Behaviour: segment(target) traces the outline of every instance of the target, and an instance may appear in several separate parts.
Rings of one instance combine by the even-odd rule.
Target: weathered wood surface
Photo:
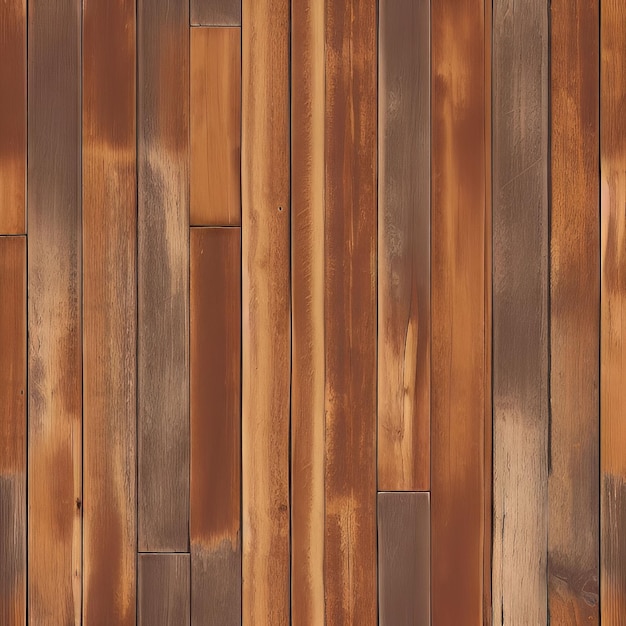
[[[191,24],[205,26],[237,26],[241,24],[242,0],[191,0]]]

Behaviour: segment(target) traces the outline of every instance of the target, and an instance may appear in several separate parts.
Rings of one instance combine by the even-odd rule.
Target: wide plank
[[[191,24],[195,26],[241,26],[242,0],[190,0],[191,8]]]

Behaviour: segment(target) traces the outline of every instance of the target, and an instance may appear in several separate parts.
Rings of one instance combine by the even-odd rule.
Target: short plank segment
[[[138,626],[184,626],[190,623],[190,554],[156,554],[138,554]]]
[[[384,492],[378,494],[378,568],[380,613],[379,622],[380,626],[430,626],[430,497],[428,492]]]
[[[28,207],[29,219],[28,252],[28,385],[29,444],[28,465],[28,613],[31,624],[81,624],[81,563],[82,435],[81,218],[81,0],[62,0],[58,2],[30,2],[28,14]]]
[[[242,114],[242,346],[243,351],[242,394],[243,623],[252,623],[261,618],[275,626],[287,625],[290,620],[290,504],[289,481],[290,393],[290,87],[289,66],[290,0],[244,0],[242,36],[243,49]]]
[[[548,599],[549,621],[552,626],[599,624],[599,423],[598,404],[599,382],[599,318],[600,274],[598,248],[600,239],[599,226],[599,6],[596,0],[551,0],[551,177],[552,185],[550,275],[551,406],[550,469],[548,483],[549,510],[548,539]]]
[[[325,7],[327,26],[326,32],[325,207],[325,342],[326,364],[325,393],[325,567],[326,623],[331,624],[357,624],[365,626],[377,623],[376,526],[376,234],[377,212],[376,190],[377,138],[377,6],[368,0],[348,0],[342,3],[327,0]]]
[[[378,489],[383,490],[430,490],[430,0],[380,0],[379,76],[378,269]]]
[[[0,624],[8,626],[23,626],[26,622],[26,399],[26,243],[25,237],[0,237],[0,291],[2,298],[0,309],[0,420]]]
[[[216,226],[239,225],[241,221],[240,195],[241,81],[241,28],[192,28],[191,32],[190,125],[191,144],[190,159],[190,224],[196,226]]]
[[[27,115],[26,96],[26,33],[27,29],[26,0],[5,0],[0,3],[0,178],[0,234],[25,234],[26,176],[26,119]]]
[[[241,584],[240,481],[241,441],[240,437],[241,325],[241,233],[239,228],[192,228],[190,237],[191,429],[190,521],[191,543],[191,605],[192,624],[199,626],[212,623],[226,626],[241,624]]]
[[[624,382],[626,375],[626,315],[623,311],[626,306],[626,256],[624,252],[626,229],[626,123],[624,116],[626,92],[626,6],[618,0],[603,0],[601,7],[601,68],[600,72],[601,160],[601,360],[600,368],[601,446],[601,623],[605,626],[617,626],[623,623],[626,612],[626,482],[626,457],[623,452],[626,441],[626,396]]]
[[[191,0],[191,24],[195,26],[241,26],[242,0]]]
[[[189,530],[189,278],[188,163],[189,25],[187,0],[139,0],[138,5],[138,276],[138,505],[139,547],[140,551],[187,551]]]
[[[84,513],[83,532],[83,624],[111,624],[133,626],[136,622],[136,211],[135,52],[135,1],[83,0],[83,375],[83,509]]]
[[[493,623],[545,624],[547,620],[548,455],[548,237],[548,10],[545,0],[532,0],[523,4],[509,0],[494,3],[493,26],[493,401],[494,436]]]

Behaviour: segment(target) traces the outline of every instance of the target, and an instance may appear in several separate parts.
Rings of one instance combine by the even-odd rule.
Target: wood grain
[[[2,298],[0,309],[0,384],[0,494],[0,623],[7,626],[26,625],[26,512],[26,392],[26,237],[0,237],[0,291]]]
[[[523,624],[545,624],[547,619],[548,455],[548,162],[548,23],[547,4],[542,0],[534,0],[523,5],[510,0],[495,4],[493,18],[493,413],[494,424],[493,551],[493,620],[496,625],[512,619]]]
[[[28,209],[29,216],[28,255],[28,416],[29,421],[28,438],[28,616],[32,624],[78,625],[81,621],[82,537],[81,526],[82,468],[81,189],[81,0],[62,0],[52,3],[30,1],[28,13]]]
[[[289,476],[290,394],[290,87],[289,67],[290,1],[244,0],[242,36],[243,49],[242,116],[242,322],[243,360],[242,385],[243,622],[250,623],[261,616],[274,626],[287,625],[290,620],[290,509]]]
[[[184,0],[138,0],[138,15],[138,321],[138,541],[140,551],[188,551],[189,519],[189,307],[188,157],[189,33],[188,2]]]
[[[485,74],[486,43],[489,39],[484,30],[485,6],[482,0],[448,1],[433,3],[431,21],[432,53],[432,90],[431,331],[431,508],[432,549],[431,572],[433,624],[482,625],[484,588],[483,571],[485,538],[490,520],[485,518],[485,413],[489,382],[486,375],[486,301],[485,272],[488,260],[486,189],[488,140]]]
[[[378,570],[380,611],[379,622],[380,626],[395,626],[399,625],[430,626],[430,497],[428,492],[387,492],[378,494]]]
[[[378,489],[383,490],[428,490],[430,485],[430,0],[381,0],[379,7],[380,30],[379,45],[379,75],[378,240]]]
[[[136,208],[135,1],[85,0],[83,4],[83,394],[83,625],[105,623],[131,626],[136,623],[136,282]]]
[[[241,87],[241,28],[192,28],[191,32],[190,125],[190,224],[195,225],[216,226],[241,225],[240,193]]]
[[[624,454],[626,397],[624,384],[626,345],[626,315],[622,312],[626,299],[626,256],[624,250],[624,236],[626,232],[626,124],[624,118],[626,99],[626,6],[616,0],[603,0],[601,10],[601,67],[600,71],[601,167],[601,323],[600,369],[601,445],[601,561],[600,569],[601,593],[601,623],[606,626],[619,626],[626,614],[626,476],[626,458]]]
[[[241,536],[240,528],[241,398],[241,232],[239,228],[192,228],[190,238],[191,428],[190,522],[191,544],[192,623],[198,626],[210,623],[225,625],[241,623]]]
[[[342,4],[328,0],[325,5],[327,25],[326,34],[325,163],[325,352],[326,356],[325,401],[325,569],[326,621],[330,624],[375,624],[377,619],[376,531],[376,201],[377,86],[376,5],[366,0],[349,0]]]
[[[240,26],[241,22],[242,0],[190,0],[191,8],[191,24],[205,26]]]
[[[138,626],[181,626],[190,623],[190,559],[189,554],[183,554],[167,553],[163,554],[138,554]]]
[[[0,234],[16,234],[25,233],[26,227],[26,77],[26,35],[27,29],[26,0],[6,0],[0,3],[0,82],[0,170]]]
[[[550,387],[551,407],[548,493],[549,503],[548,548],[548,608],[550,625],[599,624],[599,404],[599,351],[600,273],[598,250],[600,238],[599,227],[599,5],[594,0],[553,0],[551,6],[551,162],[550,337]]]

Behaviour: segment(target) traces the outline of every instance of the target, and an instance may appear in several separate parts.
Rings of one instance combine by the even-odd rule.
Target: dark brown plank
[[[191,24],[201,26],[237,26],[241,25],[242,0],[191,0]]]
[[[378,489],[383,490],[428,490],[430,485],[430,0],[381,0],[379,7],[380,30],[379,45],[379,75],[378,240]]]
[[[210,623],[225,625],[241,623],[241,535],[240,531],[241,389],[241,232],[239,228],[193,228],[190,235],[191,431],[190,518],[192,605],[193,624],[199,626]]]
[[[26,390],[26,239],[22,237],[0,237],[0,291],[2,298],[0,309],[0,401],[0,623],[7,626],[23,626],[26,621]]]
[[[342,4],[329,0],[325,3],[326,19],[325,222],[325,335],[326,357],[325,402],[325,569],[326,621],[330,624],[377,624],[376,526],[376,238],[377,206],[376,196],[377,88],[376,4],[366,0],[349,0]]]
[[[190,623],[190,559],[189,554],[183,554],[167,553],[163,554],[138,554],[138,626],[183,626]]]
[[[29,422],[28,487],[28,613],[31,624],[81,624],[82,541],[80,504],[82,497],[82,380],[81,273],[81,0],[61,0],[53,3],[30,1],[28,15],[28,204],[29,221],[28,250],[28,417]]]
[[[430,626],[430,497],[428,492],[387,492],[378,494],[378,569],[380,613],[379,622],[380,626],[395,626],[399,625]]]
[[[190,224],[195,225],[215,226],[241,225],[240,179],[241,99],[241,28],[192,28],[191,32],[190,125]]]
[[[26,0],[6,0],[0,3],[0,189],[0,234],[17,234],[24,233],[26,228],[25,209],[26,201],[26,35],[27,28],[26,9]]]
[[[543,624],[547,622],[548,450],[548,159],[548,12],[545,0],[533,0],[522,5],[511,0],[494,4],[493,25],[493,438],[494,464],[493,537],[493,620],[496,625],[512,619],[525,624]]]
[[[138,5],[138,307],[138,528],[139,550],[144,551],[186,551],[188,547],[189,521],[189,312],[188,149],[189,39],[188,2],[184,0],[139,0]]]
[[[548,607],[550,624],[562,626],[599,623],[599,366],[598,362],[600,297],[599,230],[599,3],[594,0],[553,0],[551,6],[551,211],[550,383],[551,403],[550,470],[548,484],[549,509],[548,540]]]

